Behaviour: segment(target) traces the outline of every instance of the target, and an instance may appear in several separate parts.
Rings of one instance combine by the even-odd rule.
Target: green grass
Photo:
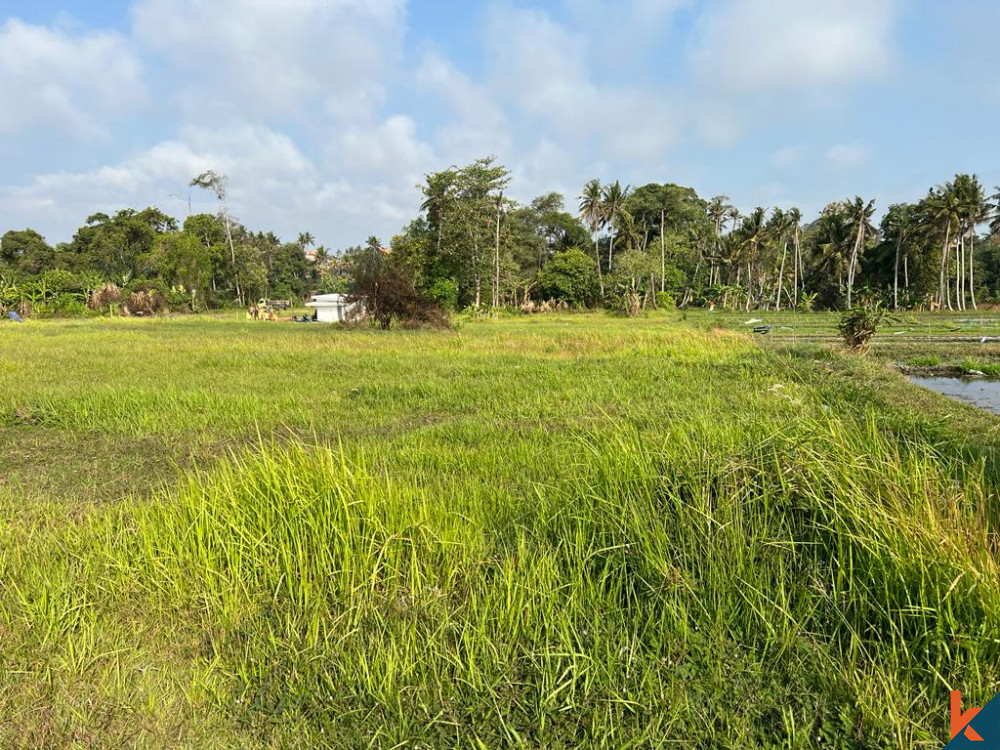
[[[997,419],[912,387],[880,363],[836,354],[818,344],[770,344],[672,316],[626,321],[600,316],[566,316],[469,323],[455,332],[372,332],[203,320],[70,322],[0,327],[0,442],[5,460],[0,503],[0,746],[278,747],[939,747],[947,737],[947,691],[962,688],[970,705],[981,705],[1000,689]]]

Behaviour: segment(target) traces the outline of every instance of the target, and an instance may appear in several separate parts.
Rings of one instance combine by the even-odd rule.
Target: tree
[[[845,211],[847,215],[848,224],[855,238],[848,269],[847,292],[847,306],[849,310],[852,306],[853,290],[860,259],[867,245],[868,239],[877,236],[877,229],[873,226],[872,221],[875,209],[875,199],[866,202],[860,197],[855,197],[853,201],[848,200],[844,202]]]
[[[304,250],[315,245],[315,238],[313,234],[307,231],[299,234],[298,239],[298,245]]]
[[[43,236],[31,229],[16,231],[7,231],[0,240],[0,263],[22,272],[35,274],[39,273],[52,265],[54,261],[55,251],[45,240]]]
[[[613,270],[613,259],[616,230],[626,214],[626,202],[630,194],[630,187],[622,187],[621,182],[617,181],[603,189],[602,197],[603,211],[602,218],[603,222],[610,230],[610,240],[608,260],[608,268],[609,272]]]
[[[932,190],[924,202],[925,212],[930,223],[937,226],[939,234],[943,235],[939,273],[938,304],[953,309],[951,301],[950,290],[949,263],[954,234],[960,222],[961,208],[958,194],[953,183],[947,183],[943,186]]]
[[[349,252],[347,259],[351,280],[351,291],[348,297],[358,304],[379,328],[387,331],[394,323],[447,325],[447,318],[438,305],[426,295],[419,293],[413,282],[412,271],[405,263],[399,262],[391,253],[385,251],[379,238],[370,236],[365,246]]]
[[[215,194],[220,206],[220,212],[224,225],[234,271],[237,267],[236,254],[232,233],[232,223],[227,201],[228,177],[210,170],[192,179],[188,185],[209,190]],[[235,289],[239,305],[245,304],[241,287],[239,274],[237,273],[234,278]]]
[[[582,220],[589,230],[593,239],[599,284],[602,296],[604,292],[604,284],[600,258],[598,237],[604,221],[605,210],[603,200],[603,190],[599,179],[593,179],[586,184],[580,199],[579,210]]]
[[[913,207],[908,204],[893,204],[889,209],[882,222],[882,233],[885,238],[895,238],[894,244],[895,248],[893,270],[893,310],[899,310],[899,291],[900,267],[905,245],[913,228]]]
[[[786,212],[786,217],[793,244],[793,307],[797,309],[799,301],[799,284],[804,282],[805,278],[802,253],[802,212],[797,208],[793,208]]]
[[[538,275],[538,296],[542,299],[556,299],[572,305],[590,306],[598,299],[599,285],[594,265],[587,255],[576,247],[556,254]]]

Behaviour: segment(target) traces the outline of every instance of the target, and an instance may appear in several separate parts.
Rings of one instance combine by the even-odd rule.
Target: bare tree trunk
[[[502,195],[497,202],[496,230],[495,241],[494,268],[493,296],[492,305],[494,309],[500,307],[500,238],[501,216],[501,207]]]
[[[942,258],[939,276],[939,288],[938,301],[940,306],[943,307],[947,304],[950,308],[950,292],[946,288],[947,266],[949,254],[950,240],[950,221],[946,231],[945,241],[942,250]]]
[[[239,275],[236,266],[234,243],[232,238],[231,225],[228,208],[229,207],[223,206],[223,213],[226,232],[227,240],[231,253],[231,260],[233,268],[234,280],[235,289],[240,306],[244,305],[243,295],[239,279]]]
[[[894,271],[894,300],[893,309],[898,311],[899,307],[899,300],[898,296],[899,286],[899,268],[902,240],[902,233],[901,230],[897,239],[897,244],[895,256]]]
[[[615,234],[614,227],[612,223],[611,228],[609,251],[609,257],[608,255],[609,263],[609,274],[612,270],[613,258],[613,253]]]
[[[960,235],[957,248],[956,271],[956,305],[958,310],[961,311],[965,309],[964,267],[965,261],[965,240],[964,231]]]
[[[783,251],[778,278],[777,284],[776,307],[776,311],[780,312],[781,306],[781,302],[782,284],[784,276],[788,245],[786,240],[783,246]]]
[[[660,235],[661,243],[661,286],[660,291],[665,293],[665,213],[665,209],[661,209]]]
[[[793,239],[794,245],[794,260],[793,258],[794,273],[793,307],[798,310],[798,300],[800,276],[799,276],[801,261],[800,244],[799,239],[798,226],[796,226]]]
[[[908,265],[908,253],[904,255],[903,263],[904,277],[904,287],[908,292],[909,288]]]
[[[599,242],[597,236],[595,235],[594,243],[595,249],[595,255],[601,295],[603,299],[605,291],[599,249]]]
[[[970,237],[969,270],[969,288],[973,309],[978,310],[977,302],[976,300],[974,283],[975,241],[975,228],[973,228]]]
[[[852,309],[852,297],[860,249],[864,241],[864,223],[859,229],[852,254],[848,272],[848,280],[847,301],[848,309]]]

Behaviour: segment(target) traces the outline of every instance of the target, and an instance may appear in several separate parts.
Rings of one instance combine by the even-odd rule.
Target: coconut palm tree
[[[802,213],[796,206],[786,212],[787,225],[790,233],[793,245],[793,307],[798,309],[799,284],[804,281],[801,246],[802,234]]]
[[[616,231],[626,212],[626,202],[631,192],[631,187],[622,187],[621,182],[617,181],[605,187],[602,193],[602,198],[604,209],[603,215],[604,223],[610,230],[610,241],[608,261],[608,271],[612,271],[614,247]]]
[[[883,222],[884,229],[886,236],[895,235],[896,240],[895,247],[894,275],[893,280],[893,310],[899,310],[899,286],[900,264],[903,254],[903,249],[912,232],[914,223],[913,207],[908,204],[893,204],[890,208]]]
[[[604,221],[605,209],[603,201],[603,190],[599,179],[593,179],[586,184],[580,197],[579,211],[582,220],[589,230],[594,241],[595,256],[602,298],[604,294],[604,285],[599,252],[599,233]]]
[[[990,207],[981,183],[975,175],[957,175],[954,183],[960,206],[960,261],[957,280],[959,291],[959,309],[966,309],[965,297],[966,279],[965,266],[967,265],[968,290],[974,309],[978,309],[975,294],[975,274],[974,270],[975,256],[975,242],[977,227],[988,219]],[[966,257],[965,245],[967,239],[969,243],[969,251]]]
[[[1000,235],[1000,186],[994,187],[995,193],[990,197],[993,202],[992,207],[992,216],[990,224],[990,230],[992,235],[996,237]]]
[[[877,230],[872,223],[875,210],[875,200],[866,201],[859,196],[844,202],[847,214],[848,223],[855,238],[848,271],[847,288],[847,303],[848,309],[852,308],[853,289],[861,256],[865,249],[868,239],[873,238],[877,235]]]
[[[847,219],[846,208],[843,203],[835,202],[826,206],[810,233],[810,239],[814,246],[813,258],[818,278],[835,279],[839,288],[843,290],[845,277],[849,268],[853,242],[855,238]]]
[[[315,245],[315,238],[313,234],[307,231],[299,234],[298,239],[298,243],[304,250]]]
[[[749,312],[753,298],[752,286],[754,265],[760,262],[761,248],[767,240],[767,210],[762,207],[758,207],[745,217],[736,232],[738,236],[737,245],[740,253],[746,264],[747,282],[746,308]],[[761,281],[762,289],[766,281]]]
[[[712,198],[707,207],[707,214],[715,229],[714,251],[711,260],[711,265],[709,275],[709,286],[717,282],[716,275],[721,276],[721,271],[718,267],[723,255],[722,239],[726,222],[730,211],[735,209],[729,203],[729,196],[719,195]]]
[[[948,272],[950,265],[950,253],[955,232],[960,223],[961,206],[954,184],[950,182],[941,187],[931,190],[924,203],[928,214],[926,220],[943,235],[943,239],[939,277],[938,305],[953,309],[950,294],[950,279]]]
[[[767,225],[766,229],[769,240],[774,244],[775,249],[781,247],[781,258],[775,285],[775,305],[776,311],[780,311],[785,275],[790,229],[789,214],[780,209],[775,209]]]

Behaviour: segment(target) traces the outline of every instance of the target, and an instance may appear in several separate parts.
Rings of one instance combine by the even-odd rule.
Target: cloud
[[[859,143],[845,143],[834,145],[827,149],[824,156],[827,165],[830,170],[836,172],[842,172],[859,168],[867,164],[871,156],[871,151],[866,145]]]
[[[0,121],[0,134],[13,134],[37,128],[66,132],[79,136],[103,135],[110,116],[126,110],[141,100],[143,94],[142,67],[125,37],[115,32],[85,32],[76,34],[57,28],[32,25],[12,19],[0,25],[0,98],[6,103]]]
[[[691,57],[694,70],[715,89],[753,94],[760,92],[803,91],[824,87],[838,88],[875,79],[886,73],[892,64],[892,33],[897,0],[729,0],[716,6],[702,17]]]
[[[775,168],[781,170],[788,170],[799,166],[808,153],[808,149],[802,146],[786,146],[772,153],[770,159],[771,165]]]
[[[98,211],[112,211],[118,208],[157,205],[175,214],[182,214],[184,198],[191,196],[195,211],[215,212],[214,198],[207,193],[186,187],[192,177],[210,168],[229,176],[229,199],[233,213],[253,228],[267,227],[288,238],[309,227],[321,241],[335,246],[358,241],[374,232],[388,237],[415,215],[420,201],[416,186],[426,170],[436,165],[432,152],[416,138],[413,120],[395,115],[367,131],[359,128],[342,133],[330,147],[335,164],[324,170],[311,162],[289,136],[256,124],[236,123],[226,128],[183,127],[176,138],[166,140],[116,164],[80,172],[63,172],[38,175],[23,185],[0,189],[0,214],[19,216],[24,224],[43,227],[60,238],[68,238],[85,217]]]
[[[595,40],[558,23],[543,11],[497,6],[492,9],[487,25],[491,92],[529,118],[552,129],[552,136],[572,139],[580,146],[594,146],[588,141],[597,140],[609,157],[633,160],[659,158],[678,138],[677,108],[667,92],[640,88],[622,84],[611,86],[597,85],[588,63]]]
[[[182,100],[191,111],[222,106],[241,113],[264,117],[296,115],[302,107],[323,100],[328,113],[342,118],[374,113],[386,96],[379,77],[397,58],[403,28],[404,0],[216,0],[138,0],[132,12],[134,33],[145,47],[162,55],[201,82],[186,89]]]

